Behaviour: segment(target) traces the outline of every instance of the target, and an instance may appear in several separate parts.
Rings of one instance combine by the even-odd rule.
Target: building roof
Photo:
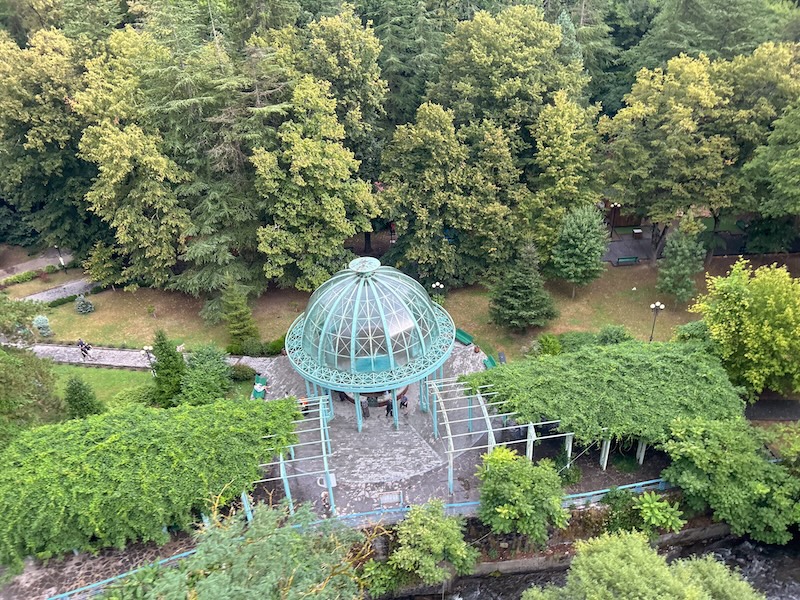
[[[329,389],[356,392],[381,391],[418,381],[441,366],[452,350],[456,329],[449,314],[439,305],[432,301],[425,290],[418,282],[394,268],[381,265],[377,259],[367,257],[352,260],[347,269],[340,271],[313,293],[305,311],[290,327],[286,341],[287,353],[295,368],[308,380]]]

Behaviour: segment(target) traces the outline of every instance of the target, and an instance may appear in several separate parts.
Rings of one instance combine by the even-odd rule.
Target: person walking
[[[387,418],[393,416],[393,403],[391,399],[389,399],[386,404],[386,416]]]
[[[81,359],[83,363],[87,358],[91,360],[90,352],[92,347],[81,339],[79,339],[77,344],[79,348],[81,355]]]

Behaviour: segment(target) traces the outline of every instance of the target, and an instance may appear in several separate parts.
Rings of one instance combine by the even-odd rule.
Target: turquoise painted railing
[[[190,550],[162,560],[92,584],[54,596],[47,600],[79,600],[100,594],[105,586],[125,578],[137,572],[150,567],[167,565],[192,555],[196,550]],[[338,516],[335,518],[343,522],[348,522],[351,526],[398,520],[409,511],[411,507],[396,507]],[[565,495],[562,503],[563,507],[586,505],[600,501],[612,488]],[[646,491],[672,489],[672,485],[662,479],[654,479],[620,486],[616,488],[639,493]],[[473,514],[479,504],[478,500],[465,502],[445,504],[445,510],[447,514]],[[242,499],[245,516],[249,522],[253,517],[252,508],[246,495],[242,494]],[[318,521],[312,524],[323,522]]]

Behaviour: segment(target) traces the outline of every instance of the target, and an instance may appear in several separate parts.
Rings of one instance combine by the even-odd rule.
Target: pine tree
[[[576,30],[575,26],[567,11],[563,10],[557,18],[556,23],[561,28],[562,38],[558,53],[565,65],[576,62],[582,65],[583,57],[583,51],[581,45],[577,39]]]
[[[183,357],[176,349],[175,343],[167,338],[166,333],[162,330],[157,330],[153,346],[153,353],[157,359],[154,366],[155,376],[155,389],[154,399],[157,405],[166,408],[179,404],[176,397],[180,391],[182,378],[186,370],[186,365]]]
[[[535,249],[531,246],[527,246],[522,251],[519,258],[490,290],[490,315],[493,322],[515,330],[523,330],[530,326],[541,327],[558,315],[551,295],[544,289],[544,283],[538,268],[538,261]]]
[[[65,402],[67,406],[67,410],[68,418],[72,419],[81,418],[94,414],[99,414],[105,411],[105,406],[98,400],[94,391],[91,386],[78,377],[71,377],[67,383],[65,393]]]
[[[664,257],[659,265],[657,290],[674,295],[679,302],[685,303],[694,295],[696,288],[694,279],[695,275],[703,271],[703,264],[706,250],[696,236],[687,231],[683,227],[667,239],[664,251]]]
[[[241,287],[230,282],[222,294],[222,318],[227,324],[230,341],[231,345],[241,345],[246,339],[258,339],[260,336],[250,308],[247,303],[247,298]]]
[[[604,272],[605,267],[601,260],[607,248],[608,235],[600,213],[594,206],[575,208],[564,217],[556,244],[553,249],[552,268],[555,276],[573,284],[572,297],[575,297],[575,286],[588,284],[598,278]]]

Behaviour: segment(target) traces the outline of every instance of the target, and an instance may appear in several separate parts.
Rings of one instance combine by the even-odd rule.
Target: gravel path
[[[104,367],[149,370],[150,366],[146,356],[140,350],[107,348],[94,346],[89,360],[83,361],[77,345],[36,344],[30,348],[37,356],[50,359],[58,363]],[[267,399],[282,398],[291,395],[305,395],[305,383],[292,367],[287,356],[266,357],[230,356],[228,360],[230,364],[244,364],[267,376],[270,383],[267,392]]]
[[[89,292],[95,284],[84,278],[78,280],[72,281],[57,287],[24,297],[23,300],[28,300],[45,302],[49,302],[70,296]]]

